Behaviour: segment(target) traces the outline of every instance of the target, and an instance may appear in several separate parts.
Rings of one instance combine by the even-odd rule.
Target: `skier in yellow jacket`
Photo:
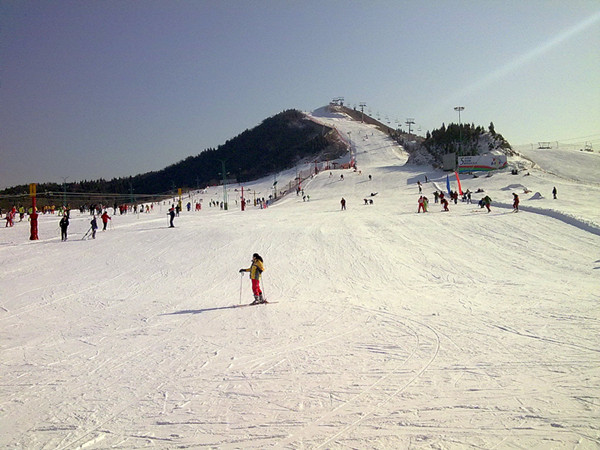
[[[240,269],[239,272],[241,273],[246,272],[250,272],[250,276],[252,283],[252,288],[254,296],[254,302],[251,304],[266,303],[266,300],[264,299],[262,291],[260,287],[260,279],[261,275],[264,270],[263,259],[258,253],[254,253],[252,259],[252,263],[250,267],[246,269]]]

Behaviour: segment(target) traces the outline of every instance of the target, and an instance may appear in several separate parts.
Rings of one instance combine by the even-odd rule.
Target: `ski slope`
[[[193,200],[204,199],[201,212],[182,212],[173,229],[167,228],[167,204],[155,205],[153,213],[113,217],[110,228],[92,240],[80,239],[89,227],[89,216],[73,212],[68,242],[60,242],[56,216],[41,216],[39,241],[30,243],[27,223],[0,229],[1,266],[0,301],[0,447],[31,449],[179,448],[310,449],[329,448],[488,448],[598,448],[600,444],[600,215],[596,203],[600,186],[578,177],[581,164],[564,161],[558,172],[546,167],[461,179],[463,191],[481,189],[494,201],[491,214],[460,201],[446,212],[433,202],[433,183],[446,187],[446,174],[429,166],[410,166],[404,151],[376,129],[343,116],[316,111],[313,118],[333,126],[350,139],[360,172],[345,170],[324,171],[302,184],[310,202],[292,192],[267,209],[235,207],[239,187],[230,187],[230,211],[208,206],[209,200],[222,200],[222,187],[194,194]],[[252,300],[249,279],[237,270],[248,266],[255,251],[265,260],[264,292],[274,304],[237,308]],[[273,179],[243,185],[246,190],[268,197]],[[417,215],[418,180],[430,201],[430,213]],[[520,194],[522,212],[511,212],[512,191]],[[509,163],[523,168],[527,161],[512,157]],[[279,174],[280,186],[297,171]],[[584,170],[599,160],[592,154]],[[347,210],[339,208],[342,196],[347,200]],[[552,187],[558,188],[558,199],[552,200]]]

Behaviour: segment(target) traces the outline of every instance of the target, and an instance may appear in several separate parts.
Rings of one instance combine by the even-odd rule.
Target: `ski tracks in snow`
[[[276,443],[275,448],[299,448],[307,446],[311,448],[327,448],[333,444],[353,446],[363,446],[365,439],[381,439],[376,434],[390,435],[395,432],[380,429],[379,424],[384,416],[393,415],[396,408],[395,400],[429,368],[438,355],[440,347],[440,337],[436,330],[427,324],[388,312],[357,306],[348,307],[354,317],[368,315],[363,326],[370,330],[362,345],[358,346],[361,352],[377,355],[378,364],[372,367],[365,367],[347,380],[347,385],[338,387],[338,392],[331,392],[329,408],[292,428],[290,435]],[[372,422],[368,420],[372,418],[376,419]]]

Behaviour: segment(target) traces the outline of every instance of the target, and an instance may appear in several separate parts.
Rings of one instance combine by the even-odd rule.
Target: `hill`
[[[346,146],[330,128],[310,120],[302,113],[296,110],[287,110],[265,120],[257,126],[229,140],[215,149],[207,149],[201,153],[169,166],[159,171],[146,173],[134,176],[109,180],[81,181],[59,185],[55,183],[42,183],[37,186],[39,207],[53,204],[61,205],[65,196],[72,207],[77,207],[82,204],[102,203],[111,205],[115,203],[129,203],[159,199],[174,193],[179,188],[186,190],[217,184],[224,178],[245,182],[287,169],[304,159],[335,159],[348,150]],[[5,209],[27,198],[28,186],[22,185],[1,191],[1,207]],[[226,172],[224,177],[223,166]]]

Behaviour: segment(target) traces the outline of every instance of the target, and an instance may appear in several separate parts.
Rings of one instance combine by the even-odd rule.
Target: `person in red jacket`
[[[519,204],[519,196],[515,193],[513,193],[513,212],[518,212],[519,210],[518,206]]]
[[[424,197],[422,196],[420,196],[418,200],[418,213],[422,212],[420,211],[426,212],[425,210],[424,201]]]
[[[105,210],[101,217],[103,224],[103,231],[106,231],[108,220],[111,220],[111,218],[108,214]]]

